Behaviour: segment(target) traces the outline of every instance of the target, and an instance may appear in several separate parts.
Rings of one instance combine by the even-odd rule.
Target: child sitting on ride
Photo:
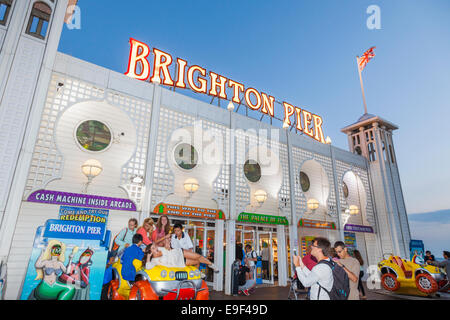
[[[142,260],[144,256],[144,252],[140,248],[140,244],[141,246],[143,240],[141,234],[135,234],[132,239],[133,245],[125,249],[125,250],[120,260],[122,265],[121,275],[123,279],[129,281],[130,283],[134,282],[136,274],[136,268],[133,263],[134,259]]]
[[[178,268],[188,266],[194,266],[198,267],[200,263],[204,263],[216,273],[219,272],[218,268],[211,261],[200,255],[196,253],[179,248],[177,249],[170,249],[170,241],[166,241],[165,247],[159,247],[154,243],[147,247],[146,252],[145,265],[145,269],[149,270],[158,265],[169,267]]]

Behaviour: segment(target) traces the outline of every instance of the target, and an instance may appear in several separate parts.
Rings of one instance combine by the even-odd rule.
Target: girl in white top
[[[200,263],[204,263],[216,273],[219,272],[218,268],[209,260],[202,256],[196,253],[179,248],[177,249],[170,249],[170,242],[166,242],[166,247],[159,247],[153,243],[147,251],[147,255],[146,260],[145,269],[149,270],[158,265],[169,267],[175,267],[196,266],[198,267]]]

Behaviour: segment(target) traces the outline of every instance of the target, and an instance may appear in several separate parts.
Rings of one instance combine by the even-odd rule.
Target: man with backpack
[[[294,264],[296,267],[297,274],[299,279],[305,287],[311,287],[310,300],[345,300],[348,298],[349,290],[348,276],[343,269],[330,259],[328,255],[330,251],[331,245],[327,239],[323,238],[315,238],[311,246],[311,254],[319,262],[310,270],[303,264],[301,257],[297,256],[293,257]]]
[[[347,274],[350,281],[349,283],[350,287],[350,291],[348,300],[359,300],[359,292],[358,287],[359,279],[360,265],[359,261],[355,258],[351,257],[345,244],[341,241],[337,241],[334,245],[335,251],[340,258],[335,260],[338,265],[344,269]]]

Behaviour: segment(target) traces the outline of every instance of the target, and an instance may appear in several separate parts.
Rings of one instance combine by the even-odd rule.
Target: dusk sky
[[[355,122],[364,112],[355,57],[375,45],[375,56],[362,72],[369,113],[377,115],[400,127],[393,135],[407,210],[410,214],[450,209],[450,172],[448,162],[450,158],[450,53],[450,0],[366,0],[274,1],[254,0],[136,1],[123,2],[79,0],[78,4],[81,10],[81,29],[69,30],[65,25],[58,51],[122,73],[126,73],[129,53],[129,37],[133,38],[188,61],[189,65],[195,64],[274,96],[279,101],[285,101],[323,116],[325,136],[330,136],[335,146],[348,150],[347,137],[339,130]],[[366,21],[372,16],[366,12],[369,5],[378,5],[381,11],[381,29],[369,29]]]

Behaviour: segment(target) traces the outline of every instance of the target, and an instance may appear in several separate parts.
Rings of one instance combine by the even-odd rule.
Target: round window
[[[343,187],[342,185],[343,189],[343,193],[345,198],[348,198],[349,194],[348,186],[347,186],[345,182],[343,182]]]
[[[310,182],[309,178],[306,173],[305,174],[302,170],[300,173],[300,181],[301,187],[303,192],[307,192],[310,188]]]
[[[96,152],[105,150],[110,144],[112,135],[110,130],[104,123],[94,120],[89,120],[84,122],[79,125],[76,131],[76,138],[81,147],[87,150]]]
[[[257,182],[260,180],[261,176],[261,169],[260,165],[256,162],[252,160],[247,160],[244,165],[244,173],[247,179],[251,182]]]
[[[174,151],[175,163],[176,161],[177,165],[183,169],[187,170],[191,170],[192,169],[197,165],[198,161],[198,154],[194,147],[191,145],[186,143],[182,143],[177,146]]]

